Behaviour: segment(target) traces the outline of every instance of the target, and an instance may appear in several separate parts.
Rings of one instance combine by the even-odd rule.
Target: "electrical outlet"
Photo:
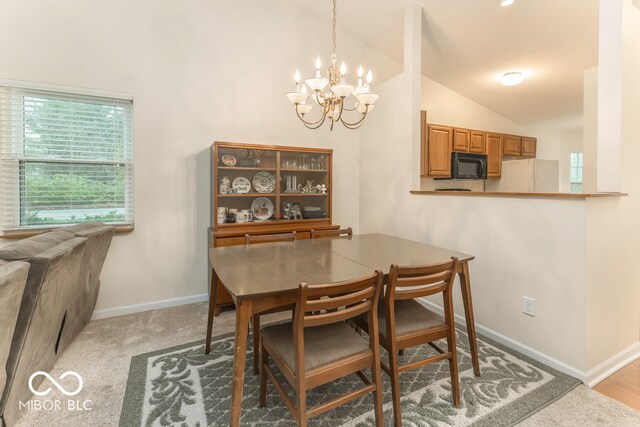
[[[529,315],[533,317],[535,317],[535,299],[524,296],[523,297],[523,305],[522,309],[523,313]]]

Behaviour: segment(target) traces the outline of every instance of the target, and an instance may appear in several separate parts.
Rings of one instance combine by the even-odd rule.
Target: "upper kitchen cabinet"
[[[450,127],[434,125],[426,125],[426,131],[423,136],[423,176],[436,177],[450,177],[451,173],[451,157],[454,129]]]
[[[488,168],[487,174],[488,178],[500,178],[501,173],[503,146],[504,135],[495,133],[487,133],[486,136],[487,168]]]
[[[520,156],[522,151],[522,137],[513,135],[504,135],[503,148],[503,155],[508,156]]]
[[[470,148],[470,143],[471,131],[465,129],[461,129],[455,128],[453,131],[453,151],[468,152]]]
[[[522,137],[522,144],[521,155],[524,157],[530,157],[535,158],[536,156],[537,139],[529,137]]]
[[[475,131],[471,130],[470,135],[469,152],[473,153],[486,154],[486,148],[485,133],[480,131]]]

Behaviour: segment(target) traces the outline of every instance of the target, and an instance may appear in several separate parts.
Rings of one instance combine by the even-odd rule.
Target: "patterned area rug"
[[[482,375],[477,379],[473,374],[466,333],[458,330],[458,344],[462,405],[457,409],[451,401],[448,361],[429,365],[420,369],[400,374],[403,421],[404,426],[506,426],[515,424],[555,401],[581,383],[577,380],[530,359],[486,338],[479,336],[479,355]],[[211,353],[205,356],[203,342],[195,342],[139,355],[132,358],[129,376],[120,421],[122,427],[145,426],[228,426],[232,377],[233,336],[228,334],[215,339]],[[241,424],[248,426],[296,426],[295,422],[272,384],[268,383],[267,409],[258,406],[259,377],[253,375],[252,355],[250,350],[247,357]],[[374,426],[373,400],[370,394],[312,419],[310,426]],[[361,380],[355,374],[331,384],[316,388],[308,393],[308,408],[361,385]],[[382,378],[385,425],[394,425],[389,377],[383,373]],[[427,345],[407,350],[400,360],[404,363],[436,352]],[[386,351],[381,350],[382,358],[386,360]],[[446,349],[446,341],[440,347]]]

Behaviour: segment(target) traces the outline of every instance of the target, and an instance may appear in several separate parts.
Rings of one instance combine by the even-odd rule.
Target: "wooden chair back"
[[[390,268],[389,278],[385,296],[385,302],[389,303],[395,300],[402,300],[419,298],[440,293],[448,293],[450,296],[458,265],[458,259],[452,256],[451,260],[444,263],[420,267],[400,267],[394,264]]]
[[[331,284],[317,285],[299,284],[299,294],[294,316],[294,331],[307,327],[319,326],[347,320],[375,310],[380,295],[382,284],[382,273],[377,271],[370,276],[361,279]]]
[[[353,228],[349,227],[345,229],[325,230],[311,230],[311,239],[319,238],[336,237],[351,237],[353,234],[352,229]]]
[[[292,241],[296,241],[296,231],[293,231],[289,233],[265,234],[254,234],[256,235],[245,234],[245,244],[268,243],[277,242]]]

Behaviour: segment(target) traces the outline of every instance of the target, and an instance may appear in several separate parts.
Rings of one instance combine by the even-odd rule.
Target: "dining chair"
[[[402,423],[400,396],[399,374],[406,371],[419,368],[427,364],[448,360],[450,369],[452,398],[455,406],[460,406],[460,390],[458,374],[454,313],[452,298],[452,288],[458,265],[458,259],[453,257],[449,262],[434,265],[418,267],[405,267],[391,266],[383,303],[378,311],[380,345],[385,348],[389,357],[389,366],[381,364],[383,370],[390,376],[392,385],[392,395],[395,426],[400,427]],[[399,351],[427,343],[436,350],[439,354],[399,366]],[[444,318],[420,304],[414,299],[442,293],[443,298]],[[365,316],[361,316],[354,320],[356,325],[370,334],[376,333],[369,326],[372,322]],[[447,351],[442,350],[434,341],[445,338],[447,341]]]
[[[262,343],[262,366],[260,380],[260,407],[266,407],[266,395],[267,377],[271,380],[286,405],[300,426],[307,426],[307,420],[369,393],[373,393],[376,426],[383,427],[382,397],[378,335],[378,301],[381,291],[383,274],[377,271],[370,276],[355,280],[329,284],[317,285],[300,284],[293,322],[266,326],[261,329]],[[306,395],[307,391],[355,372],[364,382],[364,387],[307,409]],[[360,316],[367,316],[372,332],[368,339],[354,331],[345,321]],[[270,356],[294,390],[297,404],[288,396],[269,365]],[[371,379],[362,371],[371,368]]]
[[[288,306],[279,307],[260,313],[254,314],[252,319],[253,341],[254,374],[258,375],[259,371],[260,337],[260,316],[264,314],[270,314],[292,310],[294,306],[292,305],[286,305]],[[286,242],[288,241],[292,242],[296,240],[296,230],[288,233],[284,233],[255,235],[245,234],[245,244],[249,245],[261,243]]]
[[[345,229],[323,230],[311,230],[311,239],[321,238],[334,237],[339,237],[346,236],[351,237],[353,234],[352,229],[353,228],[349,227]]]

